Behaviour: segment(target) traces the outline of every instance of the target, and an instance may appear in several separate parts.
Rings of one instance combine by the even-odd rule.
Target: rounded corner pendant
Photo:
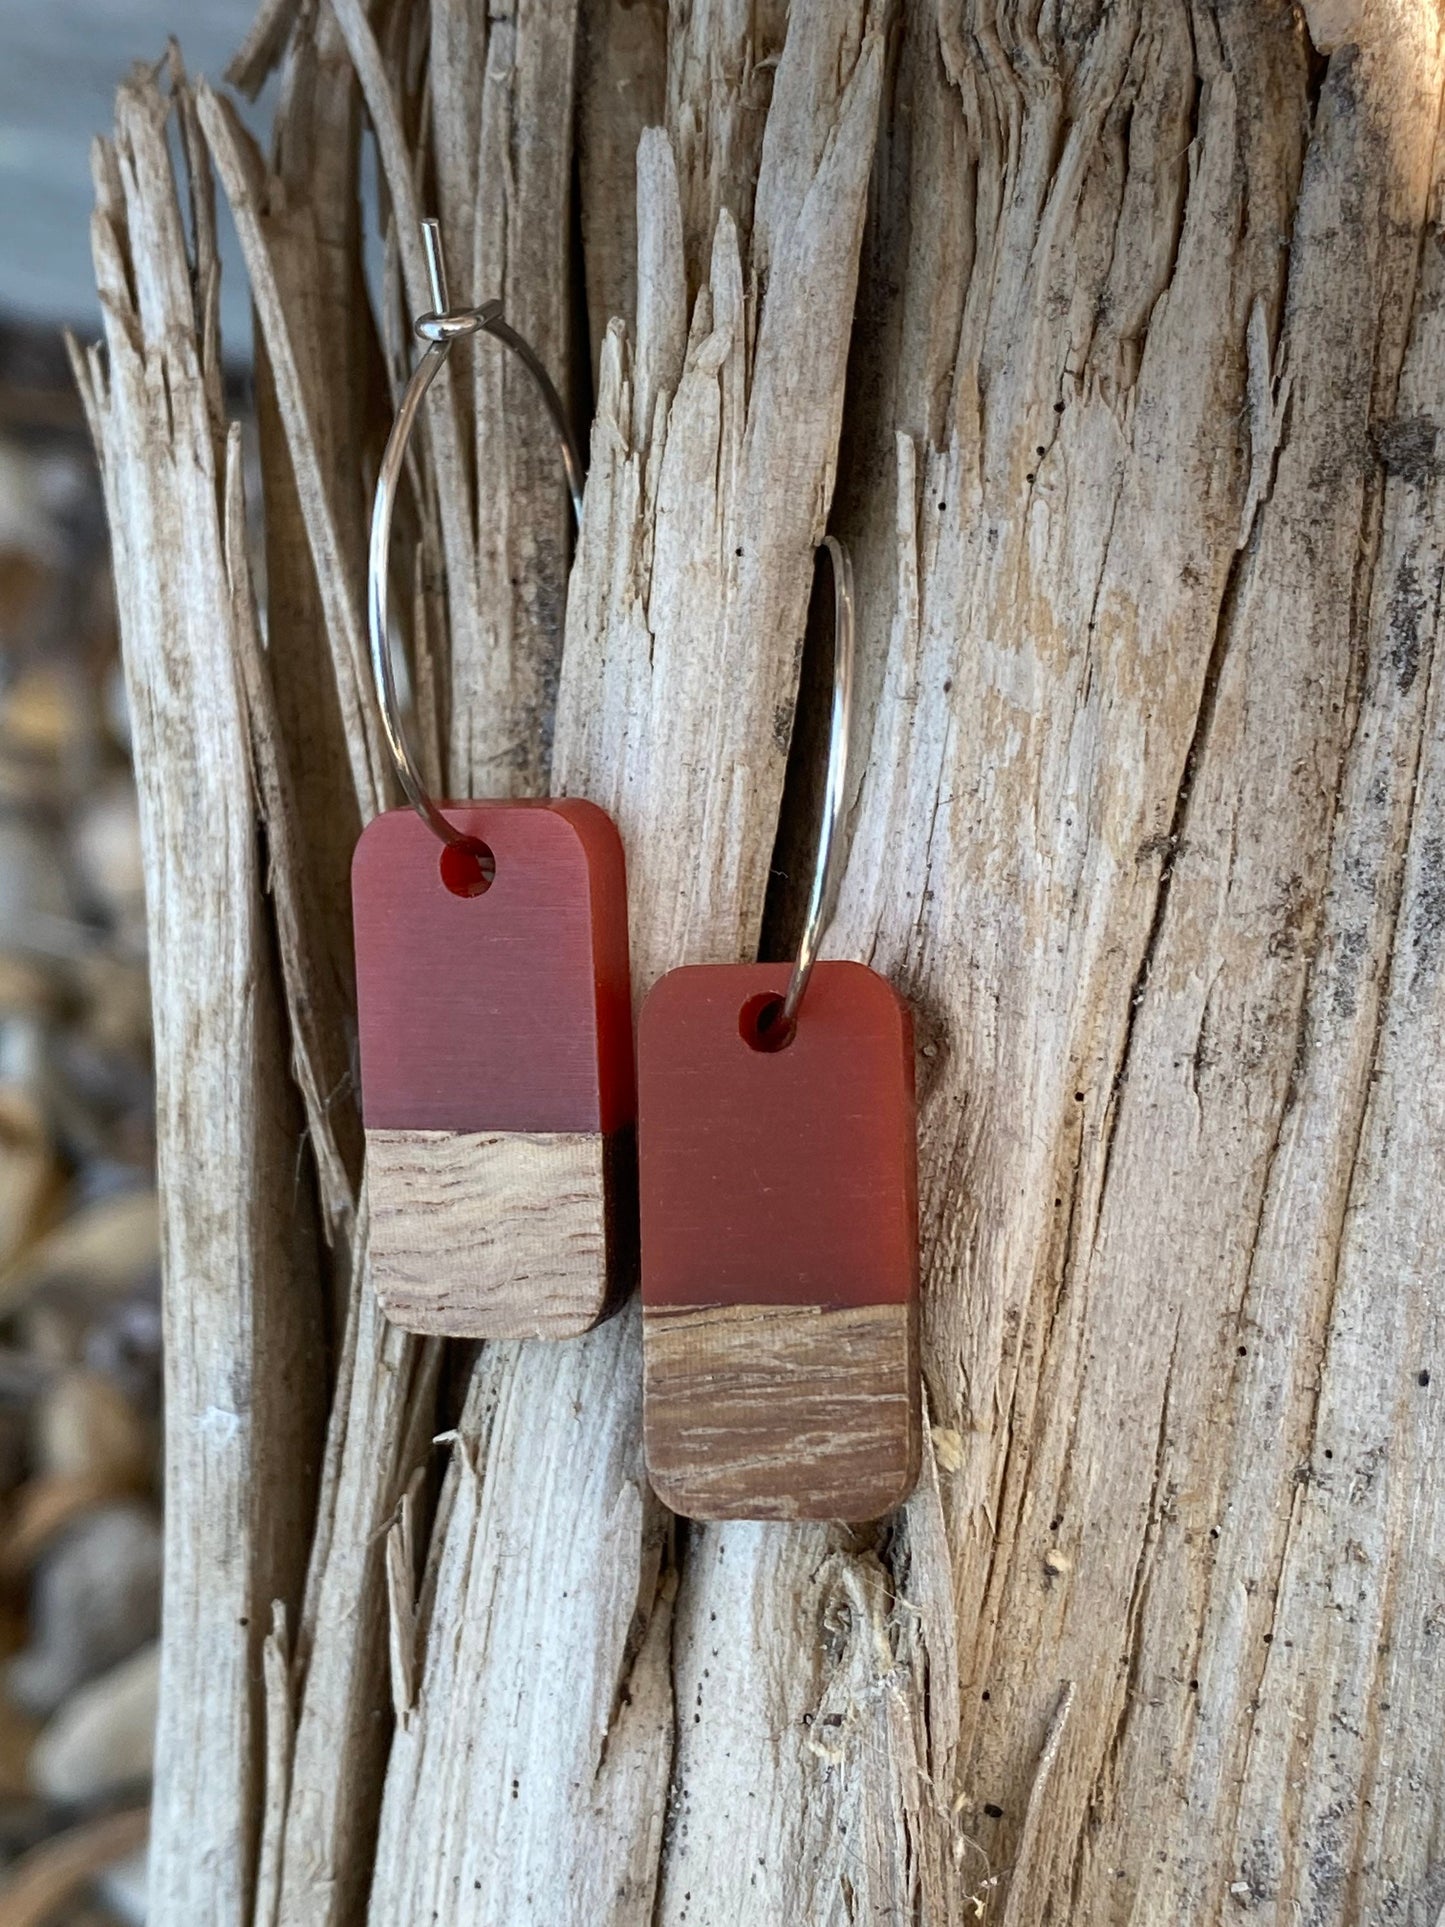
[[[363,831],[352,866],[362,1102],[366,1147],[372,1282],[386,1316],[412,1331],[473,1338],[569,1337],[584,1332],[615,1307],[630,1286],[636,1258],[631,1196],[635,1102],[624,855],[616,826],[603,810],[581,800],[446,804],[457,839],[443,844],[413,808],[387,810]]]
[[[672,1510],[696,1519],[869,1520],[908,1497],[920,1463],[916,1140],[912,1024],[907,1006],[884,978],[857,962],[819,962],[813,970],[805,1006],[786,1033],[777,1025],[788,965],[688,965],[661,978],[643,1005],[638,1032],[639,1170],[647,1465],[655,1491]]]

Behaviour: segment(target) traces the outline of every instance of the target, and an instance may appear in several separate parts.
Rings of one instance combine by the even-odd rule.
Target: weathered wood
[[[554,784],[610,807],[628,844],[634,983],[643,989],[664,965],[693,955],[739,957],[755,943],[787,744],[776,717],[789,703],[828,474],[836,445],[851,298],[881,77],[881,25],[862,9],[799,15],[773,87],[797,121],[762,159],[758,202],[770,211],[767,296],[750,305],[736,221],[720,217],[708,284],[689,301],[678,176],[663,136],[651,135],[639,176],[640,329],[634,386],[622,337],[607,340],[559,697]],[[486,1414],[484,1503],[454,1502],[433,1551],[439,1606],[424,1629],[418,1707],[393,1747],[371,1910],[377,1922],[436,1908],[461,1922],[632,1919],[650,1907],[670,1719],[663,1663],[668,1594],[659,1591],[640,1466],[635,1319],[625,1319],[548,1358],[531,1347],[487,1358],[459,1430],[471,1452]],[[571,1639],[566,1696],[535,1664],[537,1582],[505,1554],[521,1538],[538,1550],[552,1607],[547,1639]],[[570,1442],[578,1413],[605,1419],[606,1450],[580,1455]],[[453,1574],[492,1573],[480,1608],[463,1610]],[[424,1865],[402,1848],[420,1829],[436,1846]],[[464,1760],[456,1753],[457,1718],[476,1736]],[[795,245],[802,206],[811,214],[806,250]],[[474,1825],[479,1806],[494,1817],[485,1843]],[[625,1389],[628,1409],[619,1428],[611,1404]],[[524,1806],[511,1785],[536,1790]]]
[[[1379,882],[1336,859],[1385,921],[1339,948],[1358,911],[1328,934],[1331,837],[1371,817],[1340,814],[1341,755],[1380,726],[1361,696],[1355,629],[1376,564],[1381,499],[1370,424],[1389,421],[1418,264],[1440,93],[1436,25],[1408,9],[1366,10],[1364,44],[1335,57],[1316,105],[1297,18],[1281,7],[1193,20],[1171,11],[1104,17],[1083,61],[1051,38],[1024,54],[988,37],[914,41],[913,182],[951,151],[967,157],[977,214],[969,248],[881,224],[874,356],[885,396],[849,491],[863,606],[897,609],[892,636],[874,640],[880,696],[836,944],[866,943],[924,1013],[924,1211],[931,1293],[925,1358],[939,1436],[959,1624],[960,1726],[931,1678],[951,1629],[899,1626],[936,1775],[955,1787],[972,1866],[1009,1872],[1009,1920],[1215,1919],[1241,1904],[1267,1918],[1370,1919],[1390,1890],[1431,1907],[1422,1799],[1388,1868],[1346,1844],[1384,1790],[1325,1765],[1339,1666],[1355,1644],[1332,1602],[1388,1585],[1386,1562],[1354,1561],[1290,1604],[1279,1566],[1304,1514],[1352,1510],[1315,1432],[1358,1108],[1370,1090],[1371,1016],[1337,1056],[1337,974],[1387,966],[1399,842],[1377,830],[1365,840]],[[1025,1827],[1036,1755],[1063,1677],[1076,1689],[1044,1793],[1048,1827]],[[929,1516],[914,1509],[900,1571],[932,1557]],[[1416,749],[1400,742],[1393,780],[1408,786]],[[1347,1701],[1343,1722],[1387,1718]],[[1359,1377],[1343,1404],[1378,1398]],[[895,502],[891,531],[869,497]]]
[[[309,312],[311,256],[282,248],[263,213],[262,165],[232,115],[203,92],[197,110],[231,203],[253,287],[280,420],[262,435],[268,471],[279,471],[267,518],[302,517],[285,550],[276,650],[305,644],[314,676],[322,640],[343,727],[339,756],[285,735],[274,685],[275,657],[249,645],[241,650],[253,764],[267,839],[281,973],[290,1017],[293,1060],[316,1153],[325,1221],[337,1242],[341,1340],[305,1587],[292,1643],[294,1704],[283,1709],[269,1668],[268,1718],[285,1720],[288,1744],[270,1755],[257,1925],[347,1917],[364,1896],[386,1738],[385,1695],[377,1690],[386,1654],[384,1559],[388,1526],[429,1434],[438,1360],[435,1350],[386,1325],[368,1285],[368,1216],[353,1187],[361,1135],[345,1031],[354,1023],[350,977],[349,850],[310,835],[309,816],[323,806],[344,824],[374,814],[386,794],[374,760],[375,724],[363,719],[370,696],[360,671],[357,603],[343,553],[360,553],[361,529],[344,534],[345,504],[359,518],[362,496],[324,469],[318,446],[319,401],[305,390],[291,316]],[[302,814],[295,765],[311,758],[310,805]],[[322,701],[311,712],[318,733],[330,728],[331,706]],[[297,546],[303,539],[316,581],[308,589]],[[324,806],[318,779],[328,769],[334,785]],[[312,606],[322,611],[324,627],[306,620]],[[155,1897],[165,1870],[151,1879]]]
[[[367,1130],[366,1163],[371,1220],[370,1254],[378,1300],[389,1318],[407,1330],[456,1337],[565,1339],[583,1333],[596,1323],[608,1300],[607,1169],[606,1142],[600,1133],[481,1133]]]
[[[270,951],[239,665],[255,615],[238,529],[240,441],[222,420],[210,187],[193,125],[185,124],[199,255],[192,284],[166,134],[168,107],[153,83],[133,83],[121,92],[115,146],[98,148],[94,246],[106,326],[105,349],[75,361],[100,456],[115,544],[115,572],[136,751],[149,895],[163,1236],[167,1430],[164,1632],[153,1844],[155,1918],[241,1924],[250,1918],[263,1778],[259,1658],[273,1599],[295,1599],[306,1552],[322,1392],[318,1277],[305,1191],[296,1184],[301,1135]]]
[[[350,1289],[310,1574],[296,1648],[295,1734],[275,1904],[282,1923],[350,1922],[364,1904],[389,1700],[378,1666],[397,1593],[384,1587],[383,1553],[395,1545],[391,1521],[423,1441],[433,1430],[437,1351],[385,1325],[368,1284],[365,1199],[355,1245],[338,1266]],[[423,482],[418,570],[444,556],[452,633],[441,634],[433,588],[417,597],[418,625],[434,647],[417,664],[423,767],[452,794],[507,794],[530,783],[545,749],[534,726],[548,686],[547,653],[546,542],[559,555],[565,515],[552,446],[533,454],[536,396],[495,358],[477,367],[474,425],[459,394],[432,405],[426,431],[435,459]],[[436,8],[432,26],[443,63],[433,115],[453,271],[460,292],[472,279],[449,228],[483,197],[475,182],[485,160],[495,215],[498,162],[507,174],[506,217],[476,237],[477,272],[510,274],[511,311],[562,375],[568,304],[565,263],[568,147],[553,140],[557,104],[569,91],[573,32],[566,8],[544,8],[491,34],[474,9]],[[333,404],[297,385],[277,389],[279,428],[269,456],[303,481],[298,491],[362,821],[385,800],[363,751],[370,738],[369,697],[356,686],[359,576],[342,562],[364,552],[364,506],[351,474],[322,471],[325,437],[348,426]],[[203,96],[201,108],[258,297],[264,352],[275,369],[300,368],[298,330],[314,309],[305,245],[295,247],[277,211],[290,206],[310,130],[289,125],[306,92],[293,81],[282,101],[277,175],[268,179],[231,116]],[[384,55],[361,8],[333,10],[380,138],[411,313],[426,303],[407,146],[412,106],[403,74],[393,96]],[[339,1136],[356,1121],[354,1089],[326,1077],[327,1053],[349,1017],[319,1024],[303,989],[308,968],[325,963],[308,943],[282,942],[306,1087],[340,1110]],[[297,16],[290,50],[281,31],[257,31],[243,77],[252,89],[282,55],[328,87],[329,113],[345,109],[328,63],[333,11]],[[271,829],[272,856],[285,849],[282,900],[334,902],[335,867],[286,822]],[[484,542],[474,545],[471,505],[476,474],[505,481],[513,519],[499,522],[489,506]],[[516,173],[496,145],[508,139],[517,95],[525,102],[525,126],[549,129]],[[310,804],[344,825],[353,806],[331,762],[331,802],[313,769]],[[350,282],[332,277],[332,314],[352,315],[362,264],[353,258]],[[492,129],[489,155],[474,143],[475,75],[486,58],[487,96],[478,135]],[[445,785],[437,745],[450,714],[464,734]],[[345,405],[348,361],[330,367],[328,395]],[[329,200],[313,216],[321,238],[337,233]],[[288,740],[280,759],[295,763],[307,754],[304,740]],[[385,289],[389,318],[403,305],[394,279]],[[484,460],[461,452],[480,433],[488,439]],[[385,324],[396,363],[411,351]],[[278,512],[286,513],[289,484],[278,474]],[[478,583],[489,600],[483,626]],[[329,181],[337,139],[324,161]]]
[[[596,409],[556,710],[553,782],[613,810],[629,847],[636,988],[677,963],[751,957],[775,846],[813,546],[828,516],[854,552],[862,651],[852,852],[828,949],[872,963],[910,999],[919,1040],[926,1426],[919,1491],[885,1530],[709,1525],[674,1537],[642,1480],[636,1311],[565,1345],[491,1345],[470,1370],[434,1523],[415,1473],[435,1419],[437,1352],[385,1327],[365,1286],[367,1223],[339,1127],[319,1163],[349,1305],[288,1701],[285,1641],[272,1638],[265,1906],[294,1927],[359,1920],[735,1927],[868,1922],[1436,1921],[1442,1739],[1429,1695],[1442,1585],[1439,1231],[1445,722],[1437,657],[1442,576],[1441,30],[1433,3],[995,5],[638,10],[625,22],[586,2],[576,118]],[[216,106],[201,104],[257,294],[275,400],[261,480],[288,518],[282,586],[294,613],[315,576],[311,656],[280,665],[249,643],[233,486],[224,489],[218,388],[169,201],[145,85],[126,96],[125,166],[106,169],[97,242],[112,343],[86,376],[107,468],[144,786],[215,851],[225,903],[165,837],[149,843],[163,1092],[199,1070],[228,1102],[186,1118],[228,1214],[203,1221],[196,1192],[167,1183],[179,1358],[256,1374],[248,1450],[185,1427],[222,1395],[177,1379],[170,1501],[215,1592],[168,1624],[155,1919],[239,1919],[263,1809],[256,1688],[277,1497],[295,1497],[284,1372],[317,1350],[258,1339],[283,1277],[263,1256],[296,1151],[254,862],[258,807],[277,874],[281,972],[311,1127],[333,1101],[326,1010],[347,1009],[331,915],[339,826],[310,878],[294,813],[326,794],[364,820],[381,800],[353,580],[364,494],[336,440],[343,393],[384,415],[402,354],[397,317],[425,299],[413,218],[435,181],[467,294],[503,292],[558,367],[587,362],[569,330],[566,242],[576,8],[384,10],[339,0],[336,30],[356,65],[396,221],[376,354],[318,373],[306,225]],[[435,401],[400,541],[415,553],[426,753],[448,744],[452,790],[542,784],[561,525],[545,443],[510,468],[504,560],[490,541],[500,364],[483,357]],[[328,268],[368,343],[345,177],[350,82],[335,69],[324,97]],[[293,115],[331,15],[268,5],[245,74],[294,57]],[[328,775],[293,770],[306,675],[334,683]],[[278,607],[277,646],[306,648],[302,623]],[[616,203],[636,145],[637,218]]]
[[[384,1318],[369,1284],[369,1218],[363,1191],[345,1341],[336,1378],[312,1555],[295,1650],[294,1742],[287,1781],[276,1793],[284,1808],[274,1917],[257,1916],[256,1927],[353,1919],[364,1909],[375,1842],[376,1814],[389,1740],[386,1674],[389,1643],[386,1566],[402,1503],[434,1431],[440,1346],[399,1330]]]
[[[373,428],[374,334],[360,270],[361,212],[355,188],[361,130],[360,89],[334,16],[328,8],[304,8],[289,35],[274,121],[273,155],[264,189],[253,166],[237,225],[266,234],[269,269],[261,267],[254,239],[245,252],[260,307],[269,307],[267,284],[274,276],[290,319],[287,345],[269,343],[276,325],[255,328],[256,414],[259,459],[265,475],[265,554],[268,678],[275,713],[253,734],[262,745],[273,743],[295,792],[284,811],[267,810],[267,820],[295,843],[281,873],[293,876],[307,910],[306,941],[315,954],[305,1002],[316,1030],[330,1034],[333,1061],[353,1002],[347,899],[351,851],[362,823],[385,794],[375,777],[358,788],[350,767],[357,699],[351,672],[339,677],[317,637],[335,631],[334,590],[321,588],[306,501],[319,473],[330,494],[339,570],[354,583],[365,563],[366,453]],[[303,451],[291,451],[294,391],[289,388],[288,344],[300,362],[314,440],[314,470]],[[360,1151],[354,1107],[332,1103],[326,1120],[355,1191]],[[239,192],[233,170],[227,197]]]
[[[668,10],[664,0],[638,0],[638,5],[618,6],[611,0],[581,0],[579,11],[577,162],[592,379],[597,380],[603,340],[611,320],[621,318],[632,332],[636,328],[638,271],[636,209],[637,151],[643,132],[663,121],[667,66]]]

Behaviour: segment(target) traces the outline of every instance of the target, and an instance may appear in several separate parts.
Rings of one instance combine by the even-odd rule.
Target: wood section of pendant
[[[653,1489],[674,1510],[694,1519],[872,1519],[901,1502],[916,1481],[920,1451],[916,1149],[911,1018],[888,982],[858,963],[817,964],[791,1037],[780,1044],[768,1021],[788,983],[788,966],[690,966],[667,974],[647,997],[639,1024],[638,1101],[646,1455]]]
[[[475,1338],[566,1337],[587,1330],[626,1293],[635,1269],[635,1222],[631,1203],[635,1110],[624,862],[618,831],[603,811],[583,801],[448,803],[445,813],[469,844],[444,847],[411,809],[389,811],[371,822],[358,843],[352,872],[363,1114],[366,1129],[371,1279],[386,1316],[408,1330]]]

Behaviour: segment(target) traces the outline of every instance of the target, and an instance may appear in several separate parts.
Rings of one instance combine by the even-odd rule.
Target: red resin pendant
[[[447,803],[446,816],[473,844],[444,846],[413,809],[396,809],[373,819],[358,843],[352,870],[363,1112],[366,1131],[372,1281],[384,1310],[397,1323],[414,1331],[483,1338],[574,1335],[592,1326],[629,1283],[635,1237],[630,1202],[635,1111],[624,858],[611,818],[587,801]]]
[[[639,1024],[639,1139],[646,1452],[652,1486],[672,1509],[694,1519],[872,1519],[906,1498],[917,1476],[920,1448],[917,1343],[917,1202],[912,1027],[907,1007],[882,977],[856,962],[817,964],[791,1038],[778,1049],[757,1019],[784,994],[788,965],[685,967],[663,977],[645,1002]]]

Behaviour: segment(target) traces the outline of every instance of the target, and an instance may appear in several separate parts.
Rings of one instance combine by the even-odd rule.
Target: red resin
[[[650,1307],[762,1304],[845,1307],[910,1302],[917,1293],[916,1137],[911,1016],[885,979],[858,963],[826,961],[815,966],[791,1039],[781,1048],[754,1045],[758,1001],[766,993],[781,997],[791,974],[787,965],[696,966],[677,969],[658,981],[639,1019],[638,1114],[643,1302]]]
[[[613,1133],[635,1116],[624,856],[616,828],[604,811],[585,801],[549,801],[445,804],[448,820],[485,850],[457,858],[409,807],[374,818],[358,842],[352,868],[363,1114],[369,1129]],[[489,883],[479,873],[487,852],[496,866]]]

